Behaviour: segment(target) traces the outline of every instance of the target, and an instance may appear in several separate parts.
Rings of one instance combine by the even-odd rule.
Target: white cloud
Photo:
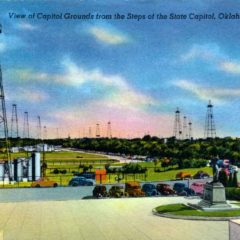
[[[129,40],[126,36],[118,31],[98,26],[91,26],[89,29],[89,33],[93,36],[99,41],[104,43],[113,45],[117,45],[125,43],[127,43]]]
[[[220,48],[217,44],[211,43],[209,44],[193,44],[193,46],[185,53],[181,55],[181,59],[185,61],[188,61],[194,59],[202,59],[208,61],[214,61],[220,59],[224,57],[220,50]]]
[[[224,62],[222,62],[219,64],[219,68],[223,71],[228,72],[226,73],[236,74],[240,74],[240,62],[222,61]]]
[[[190,92],[198,97],[199,99],[204,100],[208,100],[210,99],[214,101],[215,102],[221,103],[225,103],[226,102],[228,98],[236,97],[240,97],[240,90],[239,88],[235,89],[231,88],[218,88],[203,86],[200,85],[187,80],[180,80],[173,82],[174,85],[182,89]]]
[[[7,100],[14,101],[26,101],[32,103],[42,102],[48,99],[49,99],[49,95],[46,93],[42,91],[34,89],[24,88],[18,88],[18,93],[16,94],[11,91],[10,91],[6,94],[7,98]]]
[[[195,59],[200,59],[205,61],[208,63],[213,63],[216,67],[217,69],[226,73],[235,74],[240,74],[240,62],[239,60],[228,58],[230,57],[224,54],[223,54],[220,48],[217,44],[204,44],[202,45],[194,44],[187,52],[181,55],[181,60],[185,61],[189,61]]]
[[[62,63],[65,70],[63,74],[51,74],[43,72],[34,72],[34,71],[25,69],[15,70],[13,74],[15,75],[17,79],[28,81],[51,81],[56,83],[61,84],[77,87],[84,85],[82,84],[94,83],[94,85],[100,88],[107,89],[104,94],[102,100],[106,105],[114,107],[119,106],[123,108],[140,109],[146,108],[150,105],[156,105],[158,104],[153,98],[142,93],[133,88],[128,82],[128,80],[123,77],[119,75],[109,75],[104,73],[99,69],[87,70],[83,68],[78,66],[73,62],[69,59],[65,59]]]

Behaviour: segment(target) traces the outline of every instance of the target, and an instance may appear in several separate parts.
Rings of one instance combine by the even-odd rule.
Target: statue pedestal
[[[223,185],[219,182],[209,182],[211,183],[206,183],[204,186],[204,191],[203,198],[199,203],[195,205],[190,205],[193,207],[201,210],[208,211],[215,211],[232,210],[239,209],[239,207],[231,204],[227,203],[226,198],[225,189]]]

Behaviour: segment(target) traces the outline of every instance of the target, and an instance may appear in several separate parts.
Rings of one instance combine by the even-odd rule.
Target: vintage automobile
[[[132,182],[127,182],[125,185],[125,191],[127,196],[137,197],[141,197],[145,196],[145,194],[141,189],[140,183],[136,181],[130,181]]]
[[[144,185],[143,183],[142,190],[145,194],[147,196],[156,196],[161,194],[157,191],[157,190],[155,185],[150,183],[145,183]]]
[[[112,186],[109,191],[109,197],[114,197],[119,198],[124,196],[125,195],[124,188],[123,186],[115,185],[116,186]]]
[[[107,186],[101,185],[97,185],[93,190],[93,197],[97,198],[108,197],[108,193],[106,187]]]
[[[204,184],[206,183],[200,182],[196,182],[192,183],[190,187],[196,194],[201,196],[202,194],[203,196]]]
[[[31,187],[37,187],[35,188],[44,187],[56,187],[59,185],[54,181],[50,180],[49,178],[43,177],[39,179],[31,184]]]
[[[158,191],[158,193],[159,191],[161,195],[166,195],[164,196],[173,195],[177,193],[171,188],[171,186],[169,184],[165,184],[161,183],[159,185],[158,183],[156,187]]]
[[[90,179],[86,179],[85,177],[73,177],[69,182],[69,184],[67,185],[72,186],[92,186],[96,183],[94,181]]]
[[[180,172],[176,174],[176,179],[181,179],[192,178],[192,175],[190,173],[184,172]]]
[[[211,176],[209,174],[203,171],[199,171],[192,177],[195,179],[203,179],[208,178]]]
[[[95,180],[95,178],[96,174],[93,172],[84,172],[80,173],[78,172],[73,172],[74,176],[83,177],[87,179],[91,179]]]
[[[175,190],[177,194],[177,195],[182,196],[194,196],[195,194],[194,190],[191,190],[193,189],[187,187],[185,183],[175,183],[173,186],[173,190]]]

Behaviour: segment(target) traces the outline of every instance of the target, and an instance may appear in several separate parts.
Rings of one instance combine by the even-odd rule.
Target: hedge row
[[[240,188],[225,188],[226,192],[226,198],[229,200],[240,200]]]

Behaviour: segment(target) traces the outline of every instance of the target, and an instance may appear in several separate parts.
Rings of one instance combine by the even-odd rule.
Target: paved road
[[[16,188],[4,189],[0,189],[0,202],[11,202],[34,201],[46,201],[51,200],[49,201],[60,200],[60,201],[67,200],[71,200],[88,199],[92,197],[92,193],[94,186],[82,186],[78,187],[68,187],[46,188]],[[176,182],[185,182],[188,186],[188,182],[190,186],[192,182],[197,180],[185,180],[181,181],[166,181],[164,182],[174,186],[172,185]],[[107,184],[106,186],[108,190],[111,186],[116,184]],[[155,185],[160,182],[153,182]],[[201,180],[206,182],[207,180],[203,179],[205,180]],[[123,186],[125,185],[123,184],[119,184]]]
[[[222,222],[194,221],[168,219],[155,216],[151,212],[153,208],[159,205],[180,202],[186,202],[186,198],[172,198],[150,198],[128,199],[79,200],[63,201],[50,201],[11,203],[0,203],[0,231],[3,231],[3,240],[63,240],[67,239],[72,240],[136,240],[200,240],[228,240],[228,222]],[[196,200],[191,201],[196,203]]]
[[[138,160],[130,159],[120,156],[112,155],[108,155],[103,153],[99,153],[86,151],[80,150],[70,148],[68,149],[63,149],[64,151],[68,150],[66,151],[73,151],[81,153],[86,153],[98,155],[105,157],[107,157],[109,159],[113,159],[119,161],[121,163],[139,162],[143,162],[142,160]]]

